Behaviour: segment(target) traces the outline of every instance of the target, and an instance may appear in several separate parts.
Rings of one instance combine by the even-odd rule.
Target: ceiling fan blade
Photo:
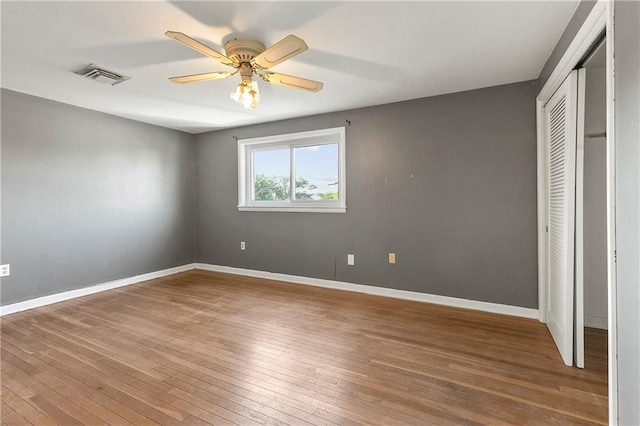
[[[169,80],[175,83],[188,83],[227,78],[232,76],[236,74],[236,72],[213,72],[211,73],[206,73],[173,77],[169,78]]]
[[[182,33],[178,32],[170,31],[166,31],[165,35],[204,55],[212,58],[216,60],[225,65],[234,67],[235,65],[234,61],[222,54],[198,41]]]
[[[268,72],[259,75],[263,80],[270,83],[281,85],[314,92],[320,91],[323,87],[323,83],[321,82],[311,80],[289,75]]]
[[[299,54],[308,49],[308,47],[302,39],[293,35],[289,35],[284,38],[257,56],[250,61],[252,65],[260,69],[266,69],[274,66]]]

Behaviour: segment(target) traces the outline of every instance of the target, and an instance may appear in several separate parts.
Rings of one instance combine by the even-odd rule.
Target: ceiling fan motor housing
[[[251,59],[257,56],[261,53],[266,50],[265,46],[257,40],[241,40],[235,39],[228,41],[225,45],[225,50],[228,57],[238,64],[250,63]]]

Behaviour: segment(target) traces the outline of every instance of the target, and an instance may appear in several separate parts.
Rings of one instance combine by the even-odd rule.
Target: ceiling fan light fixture
[[[229,40],[225,45],[226,56],[204,44],[182,33],[168,30],[165,35],[200,53],[236,70],[232,72],[215,72],[171,77],[170,81],[177,83],[189,83],[227,78],[240,73],[241,80],[235,91],[231,93],[231,99],[243,104],[246,109],[254,109],[260,106],[260,97],[258,85],[253,77],[257,76],[265,82],[318,93],[324,85],[320,82],[289,75],[271,72],[269,68],[287,60],[305,51],[308,47],[302,39],[293,35],[288,35],[267,50],[261,42],[255,40],[239,39]]]
[[[252,77],[248,79],[242,79],[235,91],[231,93],[231,99],[235,100],[243,105],[245,109],[254,109],[260,106],[260,98],[258,84]]]

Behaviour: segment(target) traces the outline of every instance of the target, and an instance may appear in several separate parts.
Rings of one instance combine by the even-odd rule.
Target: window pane
[[[288,201],[290,197],[290,148],[280,148],[272,150],[261,150],[252,152],[253,175],[252,201]]]
[[[299,147],[294,148],[295,154],[295,200],[339,200],[338,190],[339,186],[339,168],[338,143],[327,144]]]

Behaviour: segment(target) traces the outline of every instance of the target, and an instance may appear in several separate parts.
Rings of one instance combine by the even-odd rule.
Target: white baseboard
[[[112,281],[87,287],[37,298],[0,307],[0,316],[6,315],[51,304],[92,294],[145,281],[166,276],[196,268],[194,263],[185,265],[131,277]]]
[[[0,316],[6,315],[64,301],[137,283],[194,269],[198,269],[275,280],[293,283],[362,293],[408,300],[424,302],[448,306],[521,317],[534,319],[538,319],[538,310],[534,309],[437,295],[358,284],[314,278],[223,266],[198,263],[194,263],[95,285],[89,287],[41,297],[0,307]],[[596,325],[592,325],[585,319],[586,326],[601,328]]]
[[[538,310],[536,309],[479,301],[401,290],[329,280],[283,274],[224,266],[196,263],[195,268],[197,269],[255,277],[306,285],[350,291],[388,297],[431,303],[435,304],[481,311],[527,318],[538,319]]]
[[[587,327],[600,329],[605,330],[609,329],[608,328],[608,318],[597,317],[591,316],[585,316],[584,321],[584,326]]]

